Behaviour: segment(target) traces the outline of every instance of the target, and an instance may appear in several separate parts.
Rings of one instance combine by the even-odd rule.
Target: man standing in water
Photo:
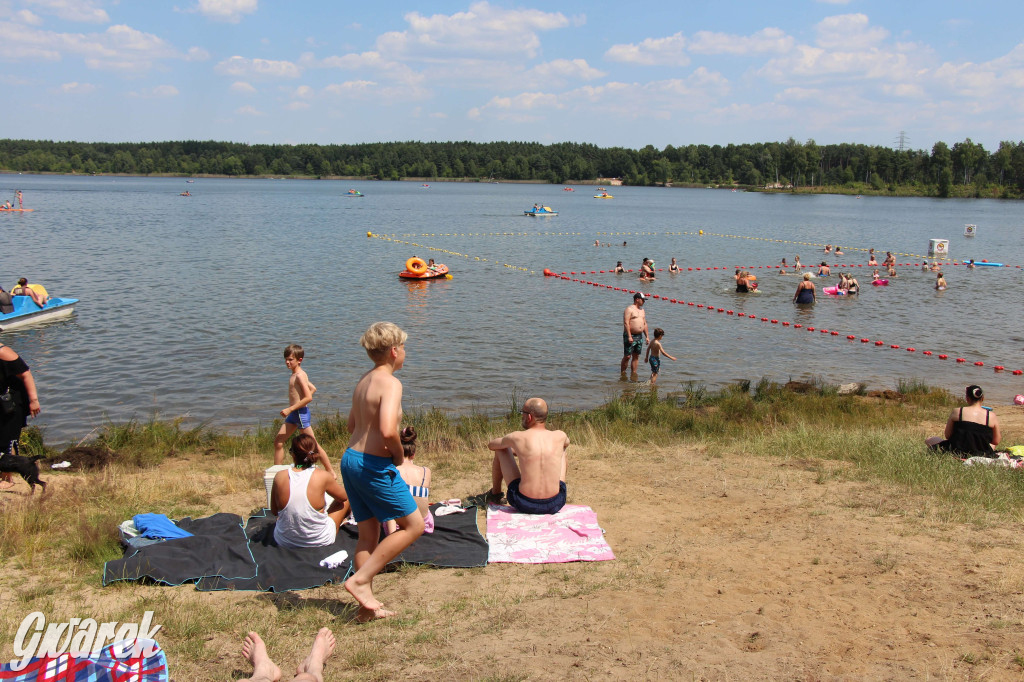
[[[633,303],[625,309],[623,319],[623,345],[624,351],[620,366],[620,372],[625,375],[627,364],[631,364],[631,374],[636,378],[640,355],[643,350],[644,341],[649,340],[646,316],[643,306],[645,299],[644,294],[637,292],[633,297]]]

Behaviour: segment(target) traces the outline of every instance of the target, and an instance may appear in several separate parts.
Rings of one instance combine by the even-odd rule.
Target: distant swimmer
[[[672,273],[679,273],[680,269],[677,263],[677,259],[674,257],[672,257],[668,270]]]
[[[946,290],[947,286],[946,280],[944,278],[943,274],[940,270],[937,274],[937,277],[935,285],[935,289],[939,291]]]
[[[617,264],[613,272],[616,274],[624,273],[625,271],[621,261],[617,261]]]

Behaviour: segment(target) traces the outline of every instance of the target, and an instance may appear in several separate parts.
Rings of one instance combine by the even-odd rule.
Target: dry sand
[[[211,606],[242,614],[226,631],[212,633],[167,631],[160,640],[170,656],[174,681],[239,679],[250,669],[238,656],[245,631],[261,628],[272,656],[288,674],[305,654],[319,624],[331,627],[339,640],[325,679],[428,680],[673,680],[1022,679],[1024,675],[1024,572],[1020,529],[995,518],[983,526],[947,522],[933,500],[843,475],[843,463],[770,459],[733,454],[712,457],[697,450],[667,450],[653,446],[640,451],[574,452],[569,483],[571,503],[592,505],[617,557],[616,561],[543,566],[499,564],[471,570],[414,569],[380,576],[375,587],[382,601],[402,612],[402,620],[361,626],[352,623],[352,599],[338,586],[282,595],[195,592],[193,587],[88,588],[82,605],[151,596],[160,623],[160,602]],[[480,478],[434,485],[434,497],[466,496],[485,490],[489,461],[480,454]],[[273,624],[282,610],[312,606],[309,631],[273,632]],[[253,489],[214,499],[220,510],[245,514],[260,503],[263,492]],[[1001,409],[1005,443],[1024,442],[1024,413]],[[185,661],[197,637],[202,639],[208,661]],[[0,605],[27,610],[7,597]]]

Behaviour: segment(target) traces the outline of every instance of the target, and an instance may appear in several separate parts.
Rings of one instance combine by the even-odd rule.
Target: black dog
[[[39,455],[31,457],[27,457],[5,454],[0,457],[0,472],[5,473],[18,473],[30,486],[31,490],[30,494],[34,494],[36,484],[42,486],[45,494],[46,483],[39,478],[39,468],[36,460],[45,458]]]

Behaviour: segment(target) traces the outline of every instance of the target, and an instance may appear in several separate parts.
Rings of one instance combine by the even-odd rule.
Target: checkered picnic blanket
[[[166,657],[162,649],[153,640],[137,640],[135,646],[119,659],[114,651],[125,651],[123,642],[108,646],[99,652],[88,655],[83,654],[75,656],[66,653],[53,657],[32,658],[24,669],[12,671],[12,663],[0,664],[0,680],[7,682],[168,682],[169,678]],[[141,655],[149,644],[156,649],[149,657]]]

